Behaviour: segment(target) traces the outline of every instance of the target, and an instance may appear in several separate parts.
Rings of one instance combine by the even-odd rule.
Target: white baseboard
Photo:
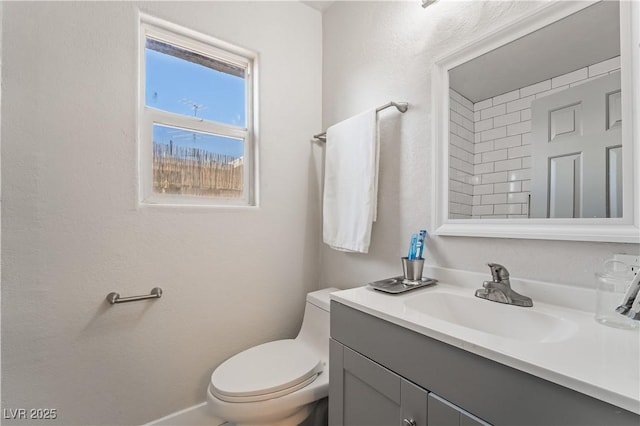
[[[217,426],[222,425],[225,421],[216,417],[211,414],[206,402],[204,402],[170,414],[166,416],[148,423],[142,426]]]

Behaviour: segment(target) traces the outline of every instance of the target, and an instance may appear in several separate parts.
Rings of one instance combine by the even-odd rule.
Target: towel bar
[[[109,293],[105,299],[111,304],[130,302],[143,300],[160,298],[162,295],[162,289],[158,287],[154,287],[150,292],[150,294],[146,295],[135,296],[127,297],[121,297],[119,293],[115,292]]]
[[[393,106],[397,108],[401,113],[405,113],[408,109],[408,102],[395,102],[391,101],[391,102],[377,108],[376,113]],[[326,142],[326,131],[313,135],[313,138]]]

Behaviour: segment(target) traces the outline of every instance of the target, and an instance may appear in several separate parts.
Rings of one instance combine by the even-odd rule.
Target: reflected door
[[[620,155],[621,139],[621,106],[620,73],[617,72],[541,98],[532,102],[532,175],[530,217],[539,218],[589,218],[620,217],[622,188]]]

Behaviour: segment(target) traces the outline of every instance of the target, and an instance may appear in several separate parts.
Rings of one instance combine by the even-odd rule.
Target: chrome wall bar
[[[391,102],[377,108],[376,113],[393,106],[402,113],[405,113],[408,109],[408,102],[395,102],[391,101]],[[326,142],[326,131],[313,135],[313,138]]]
[[[163,292],[161,288],[155,286],[150,292],[150,294],[146,295],[135,296],[127,297],[121,297],[119,293],[115,292],[109,293],[105,299],[111,304],[123,303],[143,300],[152,299],[156,299],[162,297]]]

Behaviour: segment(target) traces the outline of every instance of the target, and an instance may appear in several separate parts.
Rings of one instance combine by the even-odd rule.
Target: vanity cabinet
[[[640,416],[613,405],[421,334],[332,300],[331,305],[330,382],[329,397],[329,422],[330,426],[375,425],[429,426],[512,425],[640,425]]]
[[[449,402],[405,379],[382,366],[332,339],[331,342],[330,383],[333,388],[330,392],[333,399],[330,399],[330,425],[369,426],[390,426],[394,425],[409,426],[478,426],[487,425]]]

